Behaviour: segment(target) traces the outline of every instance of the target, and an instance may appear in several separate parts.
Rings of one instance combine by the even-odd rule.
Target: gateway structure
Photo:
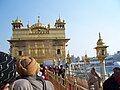
[[[66,55],[66,43],[71,39],[67,39],[65,35],[65,21],[60,19],[60,16],[58,20],[57,19],[54,26],[53,29],[49,23],[47,26],[41,23],[40,21],[40,17],[38,15],[38,19],[37,23],[34,24],[30,26],[30,24],[27,25],[27,27],[24,27],[22,22],[21,20],[17,18],[17,19],[12,21],[12,38],[9,40],[8,41],[10,44],[10,54],[15,57],[23,56],[26,55],[34,57],[39,63],[43,63],[43,61],[47,60],[51,60],[55,59],[56,60],[60,59],[61,60],[65,59]]]

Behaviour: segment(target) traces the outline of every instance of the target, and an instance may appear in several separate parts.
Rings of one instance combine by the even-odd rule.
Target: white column
[[[106,78],[106,74],[107,76],[106,72],[105,63],[105,61],[101,62],[100,63],[100,72],[102,79],[103,83]]]

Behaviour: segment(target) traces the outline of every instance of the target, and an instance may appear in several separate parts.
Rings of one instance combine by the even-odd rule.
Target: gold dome
[[[58,20],[56,20],[56,23],[64,23],[64,19],[63,21],[60,17],[60,15]]]
[[[18,18],[17,16],[16,20],[12,20],[12,23],[22,23],[22,21],[18,19]]]
[[[46,29],[46,26],[40,22],[39,18],[40,18],[38,15],[38,22],[32,25],[31,28],[32,29]]]

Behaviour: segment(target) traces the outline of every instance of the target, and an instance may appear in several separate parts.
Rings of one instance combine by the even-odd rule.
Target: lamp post
[[[80,62],[80,58],[78,61],[78,69],[77,74],[78,72],[78,78],[80,75],[81,67]],[[79,70],[80,70],[80,71],[79,72]]]
[[[71,69],[70,65],[72,62],[72,60],[70,56],[69,51],[68,52],[66,60],[67,59],[68,66],[69,64],[69,70],[68,68],[69,72],[69,76],[70,74],[70,69],[71,71],[70,67]]]
[[[96,55],[97,57],[100,61],[100,72],[103,82],[105,80],[106,72],[105,65],[105,61],[104,61],[107,56],[107,48],[108,46],[107,47],[101,38],[101,36],[99,32],[99,38],[97,42],[97,46],[93,49],[96,49]]]
[[[80,64],[80,60],[78,60],[78,70],[82,69],[81,68]]]
[[[90,57],[89,59],[86,53],[84,57],[84,62],[85,74],[87,74],[87,68],[90,63]]]
[[[60,65],[60,57],[58,60],[58,68]]]
[[[55,59],[53,59],[53,67],[55,67]]]

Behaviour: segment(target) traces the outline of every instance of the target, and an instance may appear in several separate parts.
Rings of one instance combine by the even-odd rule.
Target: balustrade
[[[67,77],[63,78],[60,76],[55,75],[50,71],[48,70],[47,72],[48,80],[50,80],[53,84],[55,88],[55,90],[88,90],[88,85],[86,79],[80,79],[82,78],[77,79],[76,77],[65,76]]]

